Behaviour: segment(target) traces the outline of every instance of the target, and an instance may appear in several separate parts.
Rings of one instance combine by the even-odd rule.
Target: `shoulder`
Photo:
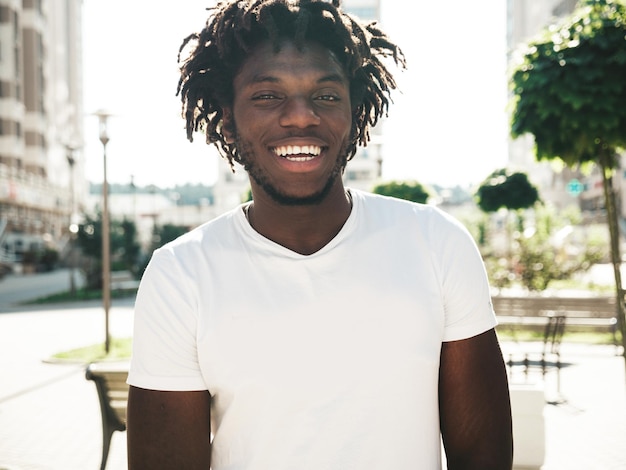
[[[238,207],[195,228],[158,248],[152,253],[148,267],[150,272],[165,271],[172,273],[177,272],[179,276],[186,274],[192,277],[199,275],[197,270],[206,265],[214,258],[216,253],[226,253],[231,251],[241,238],[241,223],[238,219],[239,214],[243,219],[243,214],[236,213],[242,209]]]
[[[167,251],[175,253],[180,253],[189,250],[200,248],[205,245],[213,243],[217,240],[228,240],[233,234],[237,232],[238,217],[241,210],[241,206],[239,206],[199,226],[180,236],[174,240],[163,245],[156,251]]]

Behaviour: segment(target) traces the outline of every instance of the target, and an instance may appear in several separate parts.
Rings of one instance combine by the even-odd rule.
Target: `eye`
[[[338,101],[341,99],[338,95],[334,94],[330,94],[326,93],[328,94],[323,94],[316,97],[315,96],[315,100],[320,101],[327,101],[329,102]]]
[[[280,99],[278,96],[272,93],[260,93],[253,96],[252,99],[254,101],[273,100]]]

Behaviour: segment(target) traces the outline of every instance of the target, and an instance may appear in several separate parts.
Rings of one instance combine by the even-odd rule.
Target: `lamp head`
[[[108,118],[113,115],[106,110],[100,109],[93,114],[98,117],[99,123],[99,138],[102,144],[105,145],[109,142],[108,127]]]

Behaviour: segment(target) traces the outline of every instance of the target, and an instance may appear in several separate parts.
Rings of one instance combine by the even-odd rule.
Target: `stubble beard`
[[[341,177],[347,162],[347,157],[346,155],[347,143],[341,146],[340,153],[341,157],[336,159],[336,163],[325,184],[320,190],[311,194],[303,196],[297,196],[288,194],[271,182],[267,175],[256,163],[256,158],[251,145],[237,137],[236,144],[239,159],[245,170],[253,181],[275,202],[282,205],[295,206],[316,205],[322,202],[330,192],[338,177]]]

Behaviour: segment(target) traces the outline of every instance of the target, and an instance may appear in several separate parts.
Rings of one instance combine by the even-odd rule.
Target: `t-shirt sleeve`
[[[134,314],[133,348],[128,379],[129,384],[140,388],[169,391],[207,390],[200,371],[197,352],[197,297],[194,286],[181,268],[180,264],[169,248],[163,248],[155,251],[142,278],[137,295]]]
[[[484,264],[476,243],[466,228],[456,220],[447,219],[452,225],[451,230],[444,231],[447,235],[438,238],[444,243],[440,254],[445,317],[443,341],[447,342],[469,338],[482,333],[496,326],[497,322],[491,301],[491,294]]]

